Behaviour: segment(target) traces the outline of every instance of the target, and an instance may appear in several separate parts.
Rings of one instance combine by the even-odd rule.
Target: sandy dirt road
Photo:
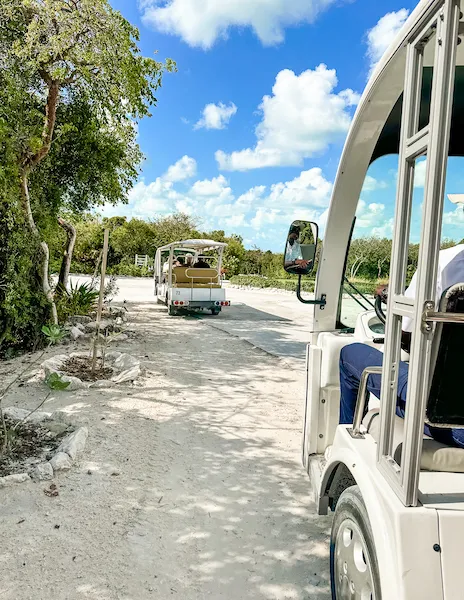
[[[286,327],[266,310],[254,309],[242,294],[242,302],[224,320],[167,317],[165,308],[148,302],[129,303],[134,338],[116,348],[134,354],[143,360],[144,374],[138,382],[115,389],[56,393],[45,404],[46,411],[63,408],[89,427],[88,445],[76,468],[58,478],[59,497],[51,498],[44,494],[45,483],[29,483],[0,491],[0,600],[134,600],[178,598],[184,600],[222,599],[299,600],[329,600],[327,520],[317,517],[309,495],[309,481],[300,464],[303,371],[297,361],[293,366],[223,328],[222,324],[251,321],[256,329],[276,322],[276,327]],[[6,404],[34,408],[46,394],[46,389],[36,382],[14,387]],[[0,377],[6,378],[21,366],[18,361],[0,365]]]

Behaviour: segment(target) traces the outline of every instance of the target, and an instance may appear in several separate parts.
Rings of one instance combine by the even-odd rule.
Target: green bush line
[[[269,278],[256,275],[239,275],[231,278],[230,283],[234,285],[250,287],[263,289],[266,288],[273,288],[292,291],[296,290],[296,279],[289,279]],[[360,292],[366,294],[373,294],[379,282],[375,280],[370,281],[366,280],[353,280],[353,283]],[[308,292],[314,292],[315,279],[307,279],[302,281],[302,290]]]

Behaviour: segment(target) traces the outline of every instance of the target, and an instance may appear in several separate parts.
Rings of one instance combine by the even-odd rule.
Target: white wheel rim
[[[334,571],[336,594],[337,600],[375,600],[374,589],[370,559],[365,539],[358,525],[350,519],[346,519],[341,524],[335,541],[334,558]]]

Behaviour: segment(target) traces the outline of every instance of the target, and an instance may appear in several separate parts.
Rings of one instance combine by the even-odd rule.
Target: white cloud
[[[425,186],[426,168],[426,163],[427,165],[426,159],[417,159],[414,172],[414,188],[422,188]]]
[[[464,224],[464,209],[462,205],[458,205],[455,210],[443,214],[443,224],[451,226],[460,225]]]
[[[255,186],[240,196],[237,200],[237,204],[244,208],[248,208],[257,203],[262,197],[266,190],[266,186]]]
[[[283,70],[278,73],[271,96],[265,96],[259,108],[263,115],[262,120],[256,128],[257,143],[254,148],[249,148],[227,154],[222,151],[216,152],[216,159],[221,170],[237,170],[242,171],[264,167],[302,165],[303,159],[325,151],[330,144],[342,140],[348,129],[351,121],[350,108],[359,101],[359,95],[349,89],[336,93],[335,89],[338,82],[335,70],[330,70],[322,63],[314,70],[306,70],[298,76],[292,70]]]
[[[370,228],[378,225],[384,220],[385,204],[373,203],[368,204],[364,201],[360,199],[356,213],[356,228]]]
[[[383,16],[373,28],[368,31],[367,36],[367,41],[368,47],[367,54],[370,61],[370,71],[372,72],[392,41],[393,41],[409,15],[409,10],[404,8],[394,12],[390,12]]]
[[[224,229],[229,232],[235,232],[239,228],[246,228],[253,232],[251,236],[257,241],[264,232],[268,237],[270,224],[277,227],[274,239],[280,235],[285,236],[285,229],[295,218],[317,220],[326,212],[332,189],[332,183],[326,180],[320,168],[314,168],[303,172],[291,181],[276,183],[268,187],[263,185],[255,186],[240,194],[235,194],[224,174],[210,179],[197,180],[191,186],[185,181],[168,181],[165,175],[150,183],[140,181],[129,193],[129,203],[118,207],[106,206],[103,211],[104,217],[117,215],[149,219],[161,214],[168,215],[178,211],[197,216],[202,220],[202,226],[205,230],[214,229]]]
[[[263,44],[268,45],[276,44],[283,41],[285,28],[305,23],[312,23],[320,13],[336,2],[333,0],[140,0],[140,6],[144,22],[162,32],[179,36],[189,45],[206,49],[210,48],[218,38],[225,38],[232,27],[251,27]]]
[[[384,189],[388,187],[387,183],[383,181],[380,181],[371,176],[367,175],[363,185],[362,192],[367,193],[381,189]]]
[[[321,168],[314,168],[302,172],[298,177],[291,181],[284,183],[279,183],[271,185],[271,191],[269,197],[269,204],[276,206],[287,206],[292,208],[301,206],[324,207],[328,206],[333,185],[323,177]]]
[[[233,103],[226,105],[220,102],[217,105],[212,103],[205,106],[202,113],[202,116],[199,121],[195,124],[194,128],[197,129],[203,128],[210,129],[224,129],[230,121],[230,119],[237,113],[237,106]]]
[[[101,213],[106,217],[115,216],[125,216],[139,218],[150,218],[157,214],[163,213],[174,209],[176,201],[179,195],[173,188],[173,183],[165,180],[159,177],[154,181],[148,184],[143,181],[138,182],[128,193],[128,204],[119,206],[105,205]]]
[[[228,201],[233,198],[232,191],[226,179],[223,175],[219,175],[219,176],[210,180],[204,180],[195,182],[191,188],[190,193],[193,197],[206,199],[212,197],[215,201],[220,202]]]
[[[390,218],[390,219],[383,223],[383,224],[373,228],[371,232],[372,236],[380,238],[387,238],[391,239],[393,235],[394,218]]]
[[[173,165],[169,167],[167,171],[163,177],[166,181],[175,182],[184,180],[195,176],[197,171],[197,164],[195,159],[185,155]]]

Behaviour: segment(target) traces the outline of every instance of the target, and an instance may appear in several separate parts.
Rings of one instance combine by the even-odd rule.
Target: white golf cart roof
[[[197,249],[206,250],[222,248],[227,247],[228,243],[218,242],[213,240],[203,239],[190,239],[188,240],[178,241],[159,248],[158,251],[162,251],[169,250],[172,248],[181,248],[199,250]]]

